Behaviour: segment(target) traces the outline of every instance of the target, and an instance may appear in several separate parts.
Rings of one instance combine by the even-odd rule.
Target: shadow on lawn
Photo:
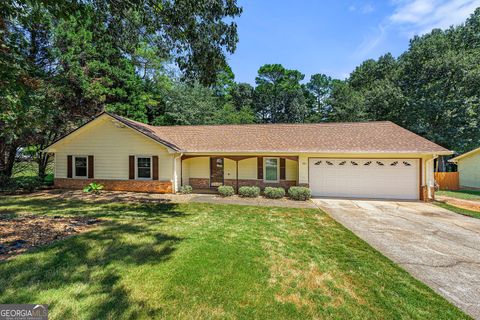
[[[78,304],[90,303],[83,309],[87,314],[80,317],[96,319],[113,318],[135,318],[138,312],[137,308],[128,310],[133,303],[130,299],[128,289],[122,282],[123,276],[137,267],[146,267],[163,263],[169,259],[182,238],[158,232],[158,225],[165,219],[184,217],[184,213],[178,210],[175,204],[149,204],[132,205],[109,205],[108,209],[101,207],[92,214],[95,217],[110,218],[127,217],[133,219],[109,220],[99,228],[83,234],[63,240],[19,256],[11,260],[0,263],[0,303],[49,303],[51,310],[61,304],[56,311],[57,318],[65,318],[78,317]],[[40,210],[55,212],[59,207],[72,206],[72,211],[65,214],[69,214],[92,215],[82,209],[81,202],[54,200],[25,200],[20,204]],[[50,297],[51,292],[57,292]],[[64,296],[68,296],[68,301]]]

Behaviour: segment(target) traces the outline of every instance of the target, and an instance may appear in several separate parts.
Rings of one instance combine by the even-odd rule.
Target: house
[[[459,175],[459,182],[460,188],[480,188],[480,148],[478,148],[468,152],[451,159],[448,161],[457,164]]]
[[[55,186],[62,188],[81,188],[93,180],[103,184],[107,190],[135,191],[169,193],[178,191],[183,184],[199,189],[215,188],[220,185],[230,185],[236,188],[246,185],[290,187],[296,185],[309,187],[314,196],[406,199],[424,199],[432,196],[434,181],[434,158],[452,152],[391,122],[326,123],[314,124],[263,124],[239,125],[163,126],[152,126],[127,119],[111,113],[103,112],[92,120],[50,145],[46,151],[54,154],[55,168]]]

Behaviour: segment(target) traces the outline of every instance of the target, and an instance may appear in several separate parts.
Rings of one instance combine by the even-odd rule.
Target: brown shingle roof
[[[375,122],[297,124],[263,124],[241,125],[212,125],[190,126],[152,126],[124,118],[117,115],[109,114],[113,117],[131,127],[160,142],[165,142],[173,149],[184,152],[326,152],[403,153],[450,153],[448,150],[424,138],[389,121]]]

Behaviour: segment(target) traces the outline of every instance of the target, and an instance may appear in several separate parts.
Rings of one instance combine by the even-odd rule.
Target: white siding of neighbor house
[[[458,160],[459,181],[460,187],[480,188],[480,152],[476,152]]]
[[[55,177],[60,178],[67,178],[67,156],[94,155],[94,178],[99,179],[110,179],[127,180],[129,177],[129,155],[141,155],[150,156],[157,155],[159,160],[159,180],[164,181],[172,181],[173,177],[173,154],[169,153],[167,148],[142,134],[126,126],[119,127],[117,121],[106,115],[104,115],[86,125],[51,147],[48,151],[55,153]]]

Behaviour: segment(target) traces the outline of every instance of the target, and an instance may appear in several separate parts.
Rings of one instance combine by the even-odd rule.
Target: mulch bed
[[[101,220],[92,218],[82,217],[68,218],[57,216],[52,217],[46,216],[28,215],[14,216],[7,214],[0,214],[0,260],[4,260],[24,252],[31,248],[41,246],[66,237],[84,232],[91,229],[101,222]]]

